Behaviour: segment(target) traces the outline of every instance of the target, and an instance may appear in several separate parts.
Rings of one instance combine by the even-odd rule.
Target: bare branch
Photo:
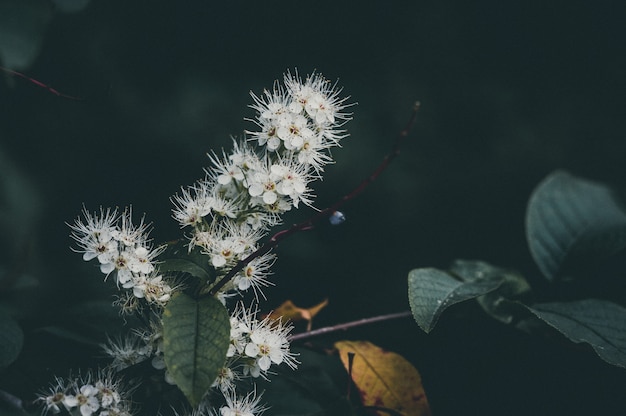
[[[349,322],[306,332],[298,334],[295,334],[290,337],[290,341],[294,341],[301,340],[334,332],[341,331],[360,326],[373,324],[378,322],[409,317],[412,316],[411,311],[405,311],[403,312],[395,313],[377,316]]]

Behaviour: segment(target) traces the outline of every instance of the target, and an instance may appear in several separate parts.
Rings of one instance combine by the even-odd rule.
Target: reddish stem
[[[25,79],[38,86],[45,89],[54,94],[60,97],[73,100],[82,100],[82,98],[68,95],[64,94],[49,86],[40,81],[39,81],[24,74],[4,67],[0,67],[0,70],[18,77]]]
[[[308,219],[300,223],[292,225],[290,228],[277,232],[261,247],[237,263],[216,285],[212,287],[210,293],[215,294],[229,281],[250,262],[256,258],[268,253],[271,249],[277,246],[280,241],[298,232],[313,229],[315,223],[331,215],[349,201],[353,199],[365,190],[388,166],[399,154],[401,145],[404,139],[409,133],[414,124],[420,107],[420,103],[416,102],[413,107],[411,115],[404,129],[400,132],[390,153],[386,155],[382,162],[373,172],[370,176],[365,179],[354,189],[349,193],[345,195],[334,204],[318,212]]]
[[[323,335],[334,332],[350,329],[356,327],[375,323],[395,319],[404,318],[412,316],[412,311],[405,311],[403,312],[395,313],[377,316],[349,322],[328,327],[319,328],[319,329],[293,335],[289,338],[291,342],[317,336]]]

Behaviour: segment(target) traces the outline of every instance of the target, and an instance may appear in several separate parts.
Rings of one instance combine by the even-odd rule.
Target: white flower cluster
[[[259,416],[267,409],[260,403],[261,395],[257,396],[255,389],[245,396],[237,396],[233,389],[225,393],[225,398],[226,402],[224,406],[220,407],[219,410],[211,409],[209,414],[212,416]]]
[[[347,106],[338,89],[319,74],[313,74],[304,80],[288,73],[282,82],[261,96],[253,95],[256,131],[246,131],[247,139],[234,141],[231,153],[210,154],[211,166],[206,171],[206,177],[173,197],[173,216],[182,228],[189,227],[189,251],[198,249],[207,256],[207,265],[215,271],[213,285],[221,284],[217,296],[225,305],[227,296],[253,288],[257,302],[261,288],[271,284],[268,278],[276,256],[272,253],[258,254],[259,242],[273,225],[280,223],[282,214],[301,203],[309,206],[314,202],[310,183],[320,178],[325,165],[333,162],[329,151],[347,135],[342,127],[351,117],[344,111]],[[165,248],[153,248],[146,224],[133,225],[130,211],[105,210],[92,214],[84,208],[82,217],[69,226],[85,261],[97,259],[101,271],[108,276],[114,272],[117,285],[125,290],[117,302],[125,312],[137,311],[144,303],[162,308],[168,302],[174,288],[158,272],[156,258]],[[223,396],[225,404],[217,410],[206,402],[192,415],[257,416],[265,410],[255,389],[244,396],[234,393],[242,378],[268,377],[272,367],[284,363],[291,368],[296,368],[297,362],[290,348],[288,336],[293,327],[268,317],[257,320],[258,307],[245,308],[240,302],[231,314],[230,344],[224,365],[213,385]],[[103,349],[113,360],[110,371],[119,371],[148,359],[156,369],[165,369],[165,379],[170,382],[164,360],[162,330],[159,323],[151,322],[151,328],[109,342]],[[100,383],[74,382],[66,389],[60,381],[50,396],[44,396],[47,409],[56,412],[63,408],[71,412],[78,408],[83,416],[95,414],[108,416],[129,414],[116,411],[120,396],[104,399]],[[224,286],[220,282],[237,264],[257,252]],[[202,286],[202,294],[207,294],[211,288]]]
[[[112,363],[108,366],[115,371],[119,371],[144,361],[150,357],[152,353],[151,348],[143,342],[141,338],[134,334],[130,334],[132,335],[124,338],[119,337],[114,339],[109,338],[107,343],[102,346],[105,354],[113,359]]]
[[[100,265],[100,271],[108,276],[114,271],[117,285],[129,290],[134,298],[143,299],[148,303],[163,307],[169,299],[172,289],[157,272],[154,259],[162,252],[163,248],[153,249],[148,234],[148,226],[142,220],[138,226],[133,225],[131,218],[132,211],[128,210],[120,214],[115,210],[108,209],[92,214],[83,208],[83,219],[79,218],[69,227],[73,230],[71,236],[77,243],[85,261],[97,259]]]
[[[271,365],[277,365],[284,363],[294,370],[297,366],[297,362],[289,347],[288,335],[293,327],[289,325],[285,325],[279,320],[275,320],[268,317],[261,320],[256,319],[257,312],[256,308],[245,308],[240,302],[232,314],[230,320],[230,343],[227,355],[228,359],[225,367],[214,384],[224,391],[232,389],[235,380],[250,376],[255,378],[261,376],[265,377],[269,372]]]
[[[228,390],[224,392],[225,403],[222,407],[216,408],[212,407],[206,402],[201,403],[199,407],[190,413],[186,413],[187,416],[259,416],[264,413],[267,408],[260,402],[262,395],[257,395],[256,390],[253,390],[244,396],[237,395],[234,390]]]
[[[157,323],[152,321],[149,328],[141,331],[137,329],[124,338],[120,337],[113,339],[109,338],[107,343],[102,346],[103,352],[113,360],[109,367],[114,371],[120,371],[151,358],[151,366],[157,370],[165,370],[165,380],[170,384],[174,384],[167,370],[164,358],[163,349],[163,340],[162,327]]]
[[[296,75],[286,74],[283,86],[276,83],[272,91],[265,91],[262,97],[252,94],[257,115],[253,121],[259,129],[255,131],[247,131],[248,140],[234,141],[232,153],[210,156],[212,166],[206,170],[207,177],[172,198],[174,205],[173,216],[181,226],[192,228],[190,249],[197,246],[210,256],[212,266],[217,270],[218,276],[224,275],[238,262],[256,250],[258,240],[264,236],[270,227],[280,222],[280,215],[301,203],[312,205],[311,182],[320,177],[324,165],[332,162],[328,149],[338,145],[346,132],[340,128],[351,117],[342,111],[346,108],[345,99],[339,97],[339,90],[317,73],[302,80]],[[251,287],[255,292],[268,284],[267,277],[275,256],[269,254],[255,259],[222,289],[224,293],[233,290],[244,291]]]
[[[131,403],[127,400],[119,382],[114,380],[109,373],[100,372],[93,378],[91,374],[71,380],[56,379],[56,383],[50,388],[49,392],[40,395],[38,400],[45,402],[45,413],[50,412],[57,414],[64,409],[71,415],[92,416],[131,416]]]

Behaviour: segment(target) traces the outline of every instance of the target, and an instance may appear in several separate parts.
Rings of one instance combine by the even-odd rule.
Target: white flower
[[[232,357],[236,354],[243,355],[248,339],[248,334],[250,333],[253,320],[258,310],[251,308],[247,310],[242,303],[237,303],[235,308],[230,317],[230,344],[227,353],[227,357]]]
[[[238,379],[238,375],[230,367],[232,364],[232,360],[227,360],[226,364],[220,370],[216,378],[211,387],[215,387],[219,388],[223,392],[227,392],[225,391],[232,390],[235,386],[234,382]]]
[[[262,414],[266,409],[260,402],[262,395],[257,395],[255,389],[243,397],[237,396],[234,390],[229,390],[223,393],[226,401],[226,406],[221,407],[219,411],[219,415],[224,416],[257,416]]]
[[[277,192],[282,195],[288,196],[291,198],[293,205],[297,208],[300,201],[302,200],[305,204],[310,205],[312,201],[308,196],[308,191],[307,184],[311,179],[306,166],[292,161],[291,163],[287,162],[272,165],[271,170],[274,175],[280,178],[276,188]]]
[[[158,256],[164,250],[164,246],[155,250],[150,250],[144,246],[139,246],[130,251],[131,254],[128,261],[128,269],[135,274],[149,274],[155,270],[154,263],[154,258]]]
[[[255,171],[249,179],[249,183],[248,192],[251,197],[261,197],[264,204],[270,205],[276,202],[278,199],[276,188],[276,181],[281,178],[271,172],[269,166],[264,166],[263,168]]]
[[[278,132],[281,127],[287,124],[285,117],[289,118],[290,114],[289,108],[290,102],[290,98],[280,86],[276,84],[273,92],[265,90],[262,98],[251,92],[251,95],[255,103],[251,107],[257,111],[257,118],[253,121],[260,129],[260,131],[245,131],[252,136],[252,140],[256,140],[260,146],[266,146],[268,151],[276,151],[281,145],[284,139],[279,136]]]
[[[321,174],[323,171],[323,166],[332,162],[332,158],[327,154],[325,152],[328,146],[323,144],[319,135],[315,135],[305,142],[301,150],[297,153],[296,158],[299,163],[312,167],[316,174],[316,178],[321,178]]]
[[[64,380],[57,377],[55,380],[56,383],[51,387],[48,394],[39,395],[38,400],[45,402],[45,407],[44,412],[51,411],[55,414],[59,413],[62,408],[69,410],[73,407],[70,402],[73,402],[73,395],[68,403],[67,392],[68,389]]]
[[[108,209],[105,211],[100,207],[100,214],[94,213],[93,215],[83,207],[82,215],[85,219],[85,223],[78,217],[73,225],[68,224],[72,230],[71,237],[78,243],[79,247],[77,251],[83,253],[83,259],[86,261],[98,257],[100,261],[100,256],[105,255],[113,249],[116,249],[116,244],[112,242],[113,236],[112,234],[115,229],[115,224],[118,219],[117,210]]]
[[[258,142],[260,146],[266,145],[268,151],[275,151],[280,148],[282,143],[281,139],[278,135],[278,131],[280,124],[278,119],[271,119],[269,120],[265,120],[259,124],[262,129],[258,132],[250,132],[252,135]]]
[[[213,199],[212,201],[206,188],[201,186],[181,190],[182,195],[176,195],[171,199],[175,207],[173,210],[173,218],[178,221],[181,227],[190,226],[195,226],[202,222],[202,218],[206,216],[211,212]]]
[[[132,286],[134,296],[138,298],[144,298],[148,303],[155,304],[161,307],[164,307],[171,297],[172,287],[164,281],[162,275],[153,276],[151,275],[140,275],[134,279],[133,288]]]
[[[151,351],[150,347],[145,344],[142,339],[135,334],[123,338],[119,337],[115,339],[108,338],[108,343],[102,346],[104,351],[109,357],[113,358],[113,362],[109,365],[116,371],[119,371],[143,361],[150,357]]]
[[[233,201],[219,195],[215,195],[213,199],[213,212],[221,217],[225,217],[233,219],[237,218],[238,215],[241,209],[239,206],[237,201]]]
[[[100,380],[96,382],[95,386],[98,391],[99,396],[102,408],[116,408],[120,404],[121,400],[121,396],[116,390],[117,386],[108,384],[104,381]]]
[[[296,114],[284,114],[279,120],[279,126],[276,135],[282,140],[284,145],[287,150],[299,150],[303,145],[305,141],[311,138],[314,134],[312,130],[308,127],[308,119],[302,115]]]
[[[90,416],[100,408],[100,402],[98,398],[98,391],[93,385],[89,384],[85,384],[79,387],[79,392],[74,396],[68,396],[67,400],[72,407],[78,407],[82,416]]]
[[[273,91],[265,90],[261,98],[252,92],[250,92],[251,97],[253,98],[254,104],[249,106],[257,111],[259,120],[274,120],[285,114],[289,113],[290,100],[282,87],[277,83],[275,83]]]
[[[136,245],[143,245],[148,239],[148,229],[149,225],[144,223],[144,217],[141,218],[139,225],[135,226],[132,222],[132,209],[128,207],[119,218],[119,226],[112,231],[113,238],[128,247],[132,247]]]
[[[336,84],[332,84],[320,74],[313,74],[307,77],[303,83],[297,73],[293,76],[288,72],[283,79],[288,92],[294,97],[294,101],[297,105],[290,108],[293,110],[299,110],[304,109],[308,116],[319,126],[324,127],[333,125],[340,125],[350,119],[350,115],[342,112],[347,106],[345,102],[349,97],[340,98],[341,89],[337,88]],[[337,119],[341,121],[337,124]]]
[[[116,270],[117,283],[123,286],[132,280],[133,274],[129,268],[129,265],[132,254],[130,250],[126,249],[126,250],[116,252],[113,255],[110,262],[105,263],[100,266],[101,271],[107,275],[114,270]]]
[[[262,207],[268,211],[268,212],[276,214],[281,214],[290,210],[293,204],[285,198],[281,197],[276,201],[272,204],[265,205]]]
[[[275,255],[271,253],[267,253],[250,261],[233,279],[233,284],[235,288],[241,291],[248,290],[251,286],[258,300],[258,292],[264,297],[261,287],[266,287],[272,283],[267,280],[268,277],[271,273],[270,269],[275,260]]]
[[[224,186],[231,184],[233,182],[240,182],[244,180],[245,172],[243,165],[243,158],[223,155],[222,159],[219,159],[215,153],[208,155],[213,165],[211,171],[211,175],[216,178],[217,183]]]
[[[135,332],[143,341],[153,356],[151,363],[155,369],[163,369],[166,367],[163,355],[163,331],[160,322],[151,321],[149,329]]]
[[[234,250],[240,260],[249,254],[256,250],[258,241],[267,233],[261,229],[255,229],[246,223],[239,224],[231,221],[225,222],[223,227],[225,235],[230,236],[228,237],[234,241]]]
[[[226,237],[226,238],[218,240],[213,241],[210,252],[211,260],[212,265],[216,268],[221,268],[225,266],[236,259],[236,242],[231,238]]]
[[[246,216],[246,224],[250,226],[254,230],[263,230],[268,229],[276,225],[280,224],[280,216],[272,212],[252,212]]]
[[[272,320],[268,317],[260,321],[254,320],[250,325],[249,340],[244,351],[245,355],[256,360],[249,370],[254,377],[267,372],[272,364],[280,364],[284,362],[291,368],[295,368],[297,364],[293,354],[289,351],[289,342],[287,336],[292,329],[292,326],[284,326],[280,320]]]

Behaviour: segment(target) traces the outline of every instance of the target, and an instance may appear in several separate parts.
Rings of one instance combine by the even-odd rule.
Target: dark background
[[[288,299],[307,307],[329,297],[330,304],[315,320],[316,327],[407,309],[407,271],[417,267],[445,267],[455,258],[478,259],[522,271],[536,290],[538,300],[551,291],[536,269],[525,245],[524,222],[525,203],[534,186],[555,168],[624,188],[626,184],[626,52],[625,5],[616,1],[394,1],[386,2],[322,1],[65,1],[0,0],[0,61],[6,66],[80,100],[65,98],[9,73],[0,74],[0,257],[4,305],[25,327],[29,349],[40,341],[27,330],[57,324],[76,305],[110,298],[100,273],[71,251],[68,226],[83,207],[128,206],[154,224],[155,242],[178,238],[181,232],[171,216],[170,196],[203,176],[207,152],[230,147],[230,137],[252,128],[249,90],[259,93],[290,68],[305,74],[315,70],[338,82],[356,104],[348,129],[351,135],[333,154],[337,163],[327,168],[324,181],[316,184],[317,207],[325,207],[353,188],[379,164],[406,123],[415,99],[423,103],[417,122],[394,163],[361,196],[344,207],[348,221],[340,227],[326,226],[295,236],[279,247],[273,288],[266,290],[268,310]],[[335,339],[366,339],[404,355],[420,370],[434,415],[626,414],[626,373],[603,362],[586,348],[570,345],[559,337],[537,338],[492,321],[471,304],[452,308],[429,336],[424,335],[411,319],[339,334]],[[47,382],[56,367],[66,370],[82,358],[60,350],[40,372],[26,365],[18,382],[2,377],[1,387],[25,396],[30,386]],[[312,213],[306,208],[285,216],[285,224],[299,221]],[[91,326],[105,328],[97,316]],[[19,374],[21,360],[10,374]]]

